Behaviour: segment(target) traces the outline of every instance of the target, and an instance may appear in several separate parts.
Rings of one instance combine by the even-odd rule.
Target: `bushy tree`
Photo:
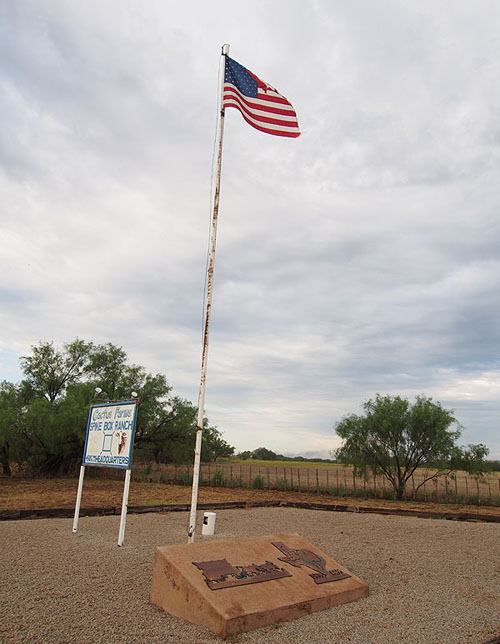
[[[134,375],[138,378],[142,380],[144,376],[143,371],[138,373],[136,372],[142,368],[127,365],[127,355],[123,348],[110,343],[106,343],[92,347],[86,367],[86,374],[96,385],[103,390],[105,396],[110,400],[117,400],[123,397],[130,397],[131,389],[134,385]]]
[[[336,452],[337,459],[343,463],[353,465],[357,471],[364,472],[369,469],[375,474],[383,474],[393,487],[397,498],[402,500],[407,482],[419,467],[431,467],[435,469],[416,489],[427,481],[459,469],[478,474],[484,471],[484,458],[488,452],[485,446],[471,446],[467,449],[458,447],[456,443],[462,432],[451,410],[443,409],[441,405],[424,396],[418,396],[412,406],[409,401],[398,396],[382,396],[378,394],[374,400],[368,400],[363,406],[365,414],[361,416],[351,415],[338,422],[334,428],[344,443]]]
[[[82,376],[89,362],[92,345],[76,338],[73,342],[65,344],[62,352],[55,349],[52,342],[43,342],[36,346],[32,346],[32,355],[20,357],[21,366],[26,379],[36,393],[46,398],[49,402],[53,402],[64,393],[68,385],[78,381]]]
[[[4,380],[0,386],[0,457],[3,474],[9,476],[11,475],[11,468],[10,463],[16,456],[16,450],[18,446],[18,435],[20,432],[20,424],[22,409],[23,408],[19,387]]]
[[[276,460],[279,456],[271,450],[264,447],[260,447],[252,451],[252,459],[259,460]]]
[[[203,461],[210,461],[215,462],[219,458],[229,457],[234,454],[235,448],[227,443],[223,438],[219,430],[215,427],[208,426],[208,420],[204,427],[202,438],[202,444],[201,457]]]
[[[51,343],[43,342],[33,347],[31,355],[20,358],[25,379],[18,384],[5,382],[0,385],[0,458],[4,474],[11,475],[10,463],[15,460],[34,473],[67,473],[82,456],[89,407],[95,400],[96,386],[101,390],[99,401],[130,399],[132,390],[138,393],[139,411],[136,425],[135,446],[138,457],[164,462],[188,462],[192,460],[195,442],[197,409],[192,403],[172,394],[172,390],[164,375],[147,373],[143,367],[128,364],[126,351],[110,343],[97,345],[77,339],[59,350]],[[235,450],[225,442],[217,428],[210,426],[205,418],[202,454],[203,460],[214,460],[219,456],[232,454]]]

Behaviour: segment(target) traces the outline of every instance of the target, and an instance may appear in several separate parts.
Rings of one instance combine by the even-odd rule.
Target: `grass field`
[[[388,481],[382,477],[359,477],[354,475],[353,469],[334,464],[305,462],[231,460],[230,462],[201,464],[200,500],[211,501],[214,494],[218,500],[290,499],[317,500],[320,496],[323,502],[366,503],[396,502],[394,492]],[[445,477],[429,482],[417,489],[419,484],[427,475],[425,470],[419,470],[409,483],[404,501],[422,504],[452,504],[456,506],[500,508],[500,476],[497,472],[476,481],[461,471],[453,477]],[[190,502],[192,478],[192,465],[159,465],[135,463],[133,467],[130,505],[143,505],[182,504]],[[0,476],[0,510],[69,507],[74,504],[77,485],[76,479],[60,478],[30,479],[16,476],[11,478]],[[86,474],[82,504],[91,507],[120,505],[124,472],[110,468],[89,468]]]
[[[336,497],[329,495],[306,492],[240,488],[208,487],[201,487],[199,493],[199,503],[218,503],[232,501],[246,502],[267,501],[296,501],[316,503],[340,504],[350,506],[355,510],[359,506],[405,510],[423,510],[481,514],[494,514],[500,516],[500,507],[449,504],[428,502],[398,501],[375,498],[360,499],[353,497]],[[77,478],[39,478],[31,479],[15,477],[11,478],[0,477],[0,511],[63,508],[74,510],[78,483]],[[191,500],[191,490],[190,486],[143,481],[131,479],[129,506],[153,506],[177,504],[189,504]],[[93,476],[86,477],[83,489],[82,508],[120,507],[122,501],[123,487],[123,472],[121,478],[97,478]]]
[[[220,464],[247,465],[251,465],[273,467],[289,467],[312,468],[342,468],[343,466],[339,464],[320,461],[310,461],[278,460],[274,461],[254,459],[242,459],[233,458],[229,459],[221,459]]]
[[[201,485],[208,485],[230,488],[243,488],[322,493],[338,497],[381,498],[390,500],[395,498],[394,490],[385,477],[379,476],[356,476],[352,467],[345,467],[336,464],[277,461],[233,460],[219,463],[203,463],[201,467]],[[500,506],[500,473],[494,473],[477,480],[459,471],[452,476],[444,476],[434,481],[423,481],[433,472],[421,469],[417,471],[412,479],[408,482],[405,499],[411,499],[420,501],[451,502],[465,504]],[[166,465],[141,467],[138,463],[135,467],[135,476],[137,480],[177,483],[190,485],[192,481],[192,465]]]

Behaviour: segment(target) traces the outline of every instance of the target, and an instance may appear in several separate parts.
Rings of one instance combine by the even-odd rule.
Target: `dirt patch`
[[[500,508],[493,506],[442,504],[427,502],[402,502],[377,499],[358,499],[321,494],[219,487],[201,487],[199,493],[199,503],[216,503],[238,501],[252,502],[278,500],[283,501],[300,501],[314,503],[337,503],[354,507],[360,506],[392,509],[487,514],[500,516]],[[78,479],[34,479],[8,478],[2,477],[0,481],[0,510],[75,508]],[[142,506],[151,506],[177,504],[188,504],[191,500],[191,488],[186,486],[138,481],[132,481],[130,488],[129,505]],[[82,499],[82,507],[95,508],[121,505],[124,481],[86,478],[84,485]]]

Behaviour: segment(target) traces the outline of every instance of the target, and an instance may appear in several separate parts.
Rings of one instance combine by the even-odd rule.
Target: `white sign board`
[[[131,467],[131,459],[137,412],[137,401],[126,401],[128,402],[109,403],[93,405],[90,410],[82,466],[101,466],[122,468],[126,469]]]

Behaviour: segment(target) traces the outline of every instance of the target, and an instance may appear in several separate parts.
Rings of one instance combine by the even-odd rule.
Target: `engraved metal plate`
[[[315,571],[317,571],[309,576],[318,584],[337,581],[343,579],[350,578],[351,576],[338,569],[332,570],[327,570],[325,559],[318,554],[306,549],[293,549],[281,542],[273,542],[271,544],[287,556],[278,558],[279,560],[295,567],[305,566]]]
[[[245,566],[234,566],[225,559],[200,562],[192,562],[203,574],[208,587],[213,590],[269,581],[276,579],[293,576],[288,572],[270,561],[259,564],[252,564]]]

